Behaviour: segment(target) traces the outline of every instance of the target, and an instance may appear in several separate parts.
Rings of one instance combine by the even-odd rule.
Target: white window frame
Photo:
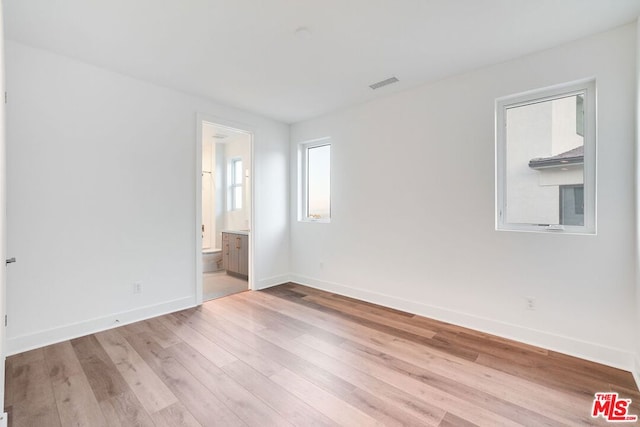
[[[243,203],[240,208],[236,207],[237,203],[236,194],[236,188],[241,188],[241,202],[243,202],[244,194],[243,182],[244,180],[244,170],[241,169],[241,179],[239,183],[235,181],[236,173],[236,169],[238,162],[242,164],[242,167],[244,167],[242,157],[231,158],[229,164],[229,169],[230,173],[228,174],[229,184],[228,188],[229,194],[229,211],[235,211],[243,209]]]
[[[308,199],[308,153],[309,149],[325,146],[331,146],[332,144],[331,138],[327,137],[317,139],[303,142],[298,144],[298,172],[298,192],[299,196],[298,211],[298,221],[303,222],[326,223],[331,223],[331,193],[329,202],[330,206],[329,218],[314,218],[309,216],[308,211],[309,200]]]
[[[597,129],[596,88],[595,79],[586,79],[504,97],[496,99],[495,107],[496,121],[495,125],[496,145],[496,225],[496,230],[576,234],[596,234],[596,203],[597,199],[596,160]],[[584,93],[584,221],[584,226],[548,224],[507,223],[506,186],[506,110],[512,108],[574,95]]]

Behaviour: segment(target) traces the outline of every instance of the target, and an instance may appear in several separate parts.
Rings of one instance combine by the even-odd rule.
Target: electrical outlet
[[[140,282],[137,282],[133,283],[133,293],[136,294],[141,294],[142,292],[142,283]]]
[[[534,310],[536,309],[535,298],[531,297],[525,297],[526,305],[526,309],[529,310]]]
[[[319,263],[319,267],[321,270],[324,269],[324,261],[320,261]]]

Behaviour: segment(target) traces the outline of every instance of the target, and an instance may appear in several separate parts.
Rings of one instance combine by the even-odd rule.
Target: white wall
[[[631,368],[636,328],[634,284],[634,163],[636,27],[629,25],[593,37],[452,78],[292,126],[292,159],[298,142],[326,136],[332,137],[332,219],[330,224],[292,222],[291,258],[294,281],[373,301],[624,368]],[[494,169],[494,99],[506,95],[590,77],[598,79],[598,236],[521,232],[499,232],[495,230]],[[536,311],[525,310],[525,297],[535,297]],[[295,211],[297,182],[292,178],[292,219]]]
[[[248,125],[255,130],[256,181],[257,189],[254,233],[256,285],[261,287],[284,281],[289,270],[288,193],[288,126],[280,123],[111,72],[13,42],[7,42],[7,85],[10,98],[8,109],[8,249],[19,261],[10,269],[8,279],[8,352],[12,353],[112,326],[117,318],[122,323],[195,304],[195,278],[196,236],[201,224],[195,224],[195,183],[201,166],[195,162],[197,112]],[[135,281],[143,282],[143,293],[135,296],[131,290]]]
[[[215,202],[215,177],[217,172],[215,167],[216,149],[216,145],[212,138],[213,127],[207,125],[203,125],[202,150],[202,189],[201,193],[202,201],[202,223],[204,230],[202,233],[202,249],[209,249],[215,248],[215,237],[216,233],[215,220],[216,203]]]

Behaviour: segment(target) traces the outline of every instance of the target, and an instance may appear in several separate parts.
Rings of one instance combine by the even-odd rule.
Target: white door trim
[[[7,256],[6,246],[7,240],[6,211],[6,108],[5,99],[0,100],[0,262],[5,260]],[[6,332],[4,319],[6,314],[6,268],[0,273],[0,397],[1,407],[4,408],[5,385]],[[6,89],[5,78],[5,67],[3,15],[3,7],[2,0],[0,0],[0,93],[4,99]],[[0,426],[6,426],[7,420],[7,415],[3,409],[0,413]]]
[[[200,306],[203,302],[203,277],[201,228],[202,218],[202,127],[205,122],[242,131],[250,135],[250,155],[251,159],[250,176],[251,199],[249,245],[249,254],[248,258],[249,266],[249,289],[254,290],[256,285],[255,274],[255,251],[257,230],[255,218],[255,127],[204,113],[197,113],[196,121],[195,178],[195,220],[194,224],[195,238],[195,289],[196,293],[195,304]]]

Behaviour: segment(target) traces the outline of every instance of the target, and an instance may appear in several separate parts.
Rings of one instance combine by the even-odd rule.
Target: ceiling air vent
[[[217,134],[213,135],[213,138],[218,139],[223,139],[228,137],[228,135],[219,133],[215,133]]]
[[[371,89],[375,90],[384,86],[395,83],[399,81],[396,77],[390,77],[390,78],[380,81],[369,86]]]

